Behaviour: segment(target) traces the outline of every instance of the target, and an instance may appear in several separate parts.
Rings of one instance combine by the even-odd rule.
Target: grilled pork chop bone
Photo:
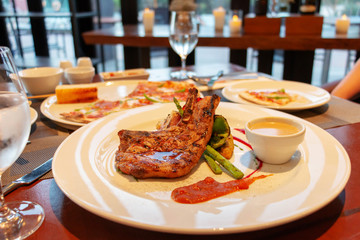
[[[184,106],[184,112],[182,117],[178,113],[170,114],[157,131],[145,131],[119,130],[118,135],[120,140],[120,144],[116,153],[116,159],[115,163],[116,167],[123,173],[131,175],[137,178],[174,178],[183,176],[189,173],[193,167],[197,164],[211,137],[215,111],[220,101],[220,97],[216,95],[205,97],[197,102],[198,93],[197,89],[193,88],[189,90],[189,95]]]

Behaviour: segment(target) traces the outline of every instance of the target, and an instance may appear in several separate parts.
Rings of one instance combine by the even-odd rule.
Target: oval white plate
[[[225,116],[232,128],[243,128],[246,121],[252,118],[262,116],[286,116],[303,122],[307,128],[304,142],[299,147],[298,151],[286,165],[264,165],[259,174],[273,175],[252,184],[248,190],[241,191],[200,204],[180,204],[173,201],[170,196],[172,190],[177,187],[190,184],[211,176],[220,182],[232,180],[227,174],[214,175],[202,160],[189,175],[176,179],[160,179],[136,180],[132,177],[118,173],[114,167],[115,153],[119,143],[117,132],[121,129],[153,130],[157,122],[166,117],[169,112],[177,108],[172,104],[153,105],[116,113],[87,125],[77,130],[64,141],[55,153],[53,164],[53,174],[58,185],[67,196],[80,206],[95,214],[116,222],[135,227],[164,232],[192,234],[216,234],[240,232],[262,229],[290,222],[310,214],[332,201],[343,189],[349,178],[351,166],[348,155],[340,143],[324,130],[306,121],[282,112],[254,106],[222,102],[216,112]],[[257,167],[250,149],[238,142],[232,160],[235,165],[248,174]],[[245,140],[245,136],[240,132],[233,130],[234,135]]]
[[[309,84],[291,81],[258,80],[254,81],[250,80],[246,81],[247,80],[239,82],[238,84],[229,85],[222,90],[222,93],[225,98],[233,102],[238,103],[242,103],[254,105],[280,110],[288,110],[292,111],[297,110],[302,110],[317,107],[325,104],[330,101],[330,95],[327,91],[323,89]],[[299,95],[303,100],[299,102],[293,102],[283,106],[265,106],[250,102],[244,99],[239,96],[239,92],[247,90],[266,90],[273,90],[273,91],[284,88],[286,92]]]

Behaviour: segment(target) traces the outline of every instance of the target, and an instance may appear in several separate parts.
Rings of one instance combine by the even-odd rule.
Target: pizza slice
[[[127,97],[120,99],[116,101],[100,100],[69,112],[65,112],[60,114],[65,120],[81,123],[89,123],[105,116],[111,113],[142,106],[151,105],[155,103],[164,103],[173,101],[174,97],[180,101],[185,101],[187,97],[190,88],[194,86],[193,84],[184,82],[177,82],[169,81],[161,82],[141,81],[136,87]]]
[[[286,93],[285,89],[279,89],[274,91],[269,90],[265,91],[266,90],[249,90],[243,91],[239,93],[239,96],[248,101],[258,104],[268,106],[283,106],[295,101],[298,95],[294,94]]]

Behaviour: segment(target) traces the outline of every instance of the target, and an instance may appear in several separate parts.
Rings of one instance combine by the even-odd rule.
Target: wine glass
[[[0,79],[1,89],[9,89],[9,91],[0,91],[0,239],[21,239],[25,238],[37,230],[43,222],[45,214],[43,208],[38,204],[27,201],[22,201],[5,203],[4,197],[2,189],[1,178],[2,174],[16,161],[25,147],[30,133],[31,124],[30,121],[30,110],[28,102],[20,80],[18,74],[11,52],[8,47],[0,47]]]
[[[181,71],[172,72],[170,75],[172,78],[181,80],[182,79],[187,79],[187,75],[191,73],[186,71],[186,59],[189,54],[193,51],[198,41],[198,32],[196,16],[194,11],[171,11],[170,28],[170,32],[169,41],[172,48],[181,58]]]

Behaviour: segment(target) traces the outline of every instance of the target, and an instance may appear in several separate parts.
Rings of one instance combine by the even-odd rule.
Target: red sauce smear
[[[193,204],[203,202],[226,195],[237,191],[242,190],[248,189],[250,185],[258,179],[262,179],[271,175],[262,175],[250,178],[251,176],[262,168],[263,162],[257,158],[256,159],[259,163],[258,168],[248,175],[242,179],[234,180],[222,183],[218,182],[212,178],[208,177],[203,180],[188,186],[180,187],[173,190],[171,196],[173,200],[180,203],[189,204]],[[245,141],[237,137],[233,136],[233,139],[243,144],[252,149],[251,145]],[[245,130],[236,128],[234,129],[245,134]]]
[[[173,200],[180,203],[189,204],[193,204],[203,202],[219,197],[241,190],[248,189],[250,184],[251,184],[257,180],[267,177],[266,175],[262,175],[255,177],[246,179],[242,179],[234,180],[222,183],[218,182],[212,178],[208,177],[203,180],[188,186],[180,187],[173,190],[171,196]]]

